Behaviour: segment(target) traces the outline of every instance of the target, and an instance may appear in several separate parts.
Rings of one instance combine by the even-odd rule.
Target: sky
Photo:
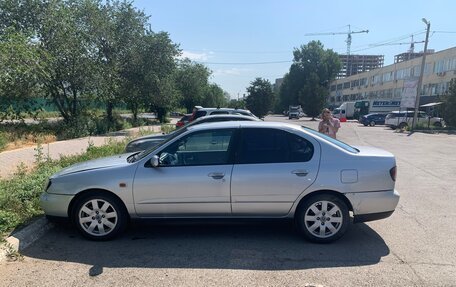
[[[411,35],[416,42],[424,41],[426,26],[422,21],[422,17],[431,23],[428,49],[439,51],[456,46],[456,1],[452,0],[438,1],[398,1],[384,0],[380,1],[330,0],[323,1],[289,0],[187,0],[137,0],[132,3],[150,17],[149,22],[153,32],[167,32],[174,43],[178,44],[184,56],[207,66],[212,72],[210,82],[217,84],[234,99],[246,95],[246,88],[258,77],[269,80],[272,84],[288,72],[293,59],[293,50],[313,40],[320,40],[326,49],[331,49],[340,54],[346,54],[348,24],[353,32],[369,30],[368,33],[352,33],[351,54],[385,55],[385,66],[394,63],[394,55],[407,52],[410,47]],[[425,43],[415,43],[415,52],[423,51]],[[310,33],[342,33],[334,35],[319,35],[309,36]]]

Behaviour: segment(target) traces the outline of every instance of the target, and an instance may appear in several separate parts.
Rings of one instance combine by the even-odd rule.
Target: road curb
[[[23,228],[18,231],[13,232],[10,236],[6,238],[6,242],[0,245],[0,262],[6,261],[8,254],[11,254],[13,252],[20,252],[42,237],[49,229],[53,228],[54,225],[50,222],[43,216],[36,220],[32,223]]]

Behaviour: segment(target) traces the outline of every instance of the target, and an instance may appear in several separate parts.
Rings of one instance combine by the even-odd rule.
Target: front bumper
[[[40,203],[46,215],[60,217],[69,217],[68,211],[70,203],[74,196],[70,195],[53,194],[45,192],[40,196]]]
[[[367,192],[363,192],[351,193],[345,194],[351,203],[353,208],[354,222],[362,222],[376,220],[388,217],[393,213],[399,201],[400,195],[396,190],[386,190],[388,191]]]

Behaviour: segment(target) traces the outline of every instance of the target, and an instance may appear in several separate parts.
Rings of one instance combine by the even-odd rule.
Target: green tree
[[[169,38],[168,34],[163,32],[159,33],[154,33],[150,31],[145,35],[141,36],[138,40],[128,60],[128,65],[123,66],[122,73],[123,92],[126,94],[125,101],[132,111],[135,121],[140,108],[157,112],[159,119],[163,121],[166,112],[176,105],[179,94],[174,84],[174,78],[176,70],[176,56],[180,54],[177,45],[173,44]]]
[[[16,31],[20,31],[32,37],[37,37],[42,18],[44,12],[50,4],[50,1],[36,0],[2,0],[0,3],[0,34],[4,34],[8,29],[12,29]]]
[[[238,99],[240,100],[234,99],[230,99],[228,103],[228,107],[231,108],[240,109],[244,109],[245,107],[245,100],[243,99]]]
[[[188,113],[190,113],[195,105],[201,105],[208,85],[208,79],[211,73],[209,69],[205,66],[201,64],[193,62],[188,59],[183,59],[179,64],[176,76],[176,84],[182,96],[181,104],[185,107]]]
[[[133,7],[132,3],[115,1],[108,1],[104,4],[94,1],[88,3],[92,4],[86,8],[87,20],[90,26],[91,32],[94,36],[94,43],[97,49],[97,63],[95,72],[97,79],[97,100],[104,103],[106,107],[106,114],[109,122],[113,122],[113,109],[116,104],[122,103],[129,98],[129,94],[122,94],[122,80],[122,76],[125,71],[130,69],[130,60],[139,49],[136,49],[145,33],[145,29],[149,17],[142,12]]]
[[[13,28],[8,28],[0,37],[0,121],[7,119],[22,119],[22,113],[27,113],[33,116],[35,111],[39,107],[35,105],[34,99],[42,93],[41,85],[42,79],[46,77],[46,55],[42,49],[37,44],[32,42],[29,37],[20,32],[18,32]]]
[[[77,118],[85,108],[92,96],[96,86],[96,76],[94,72],[96,69],[96,58],[97,50],[94,44],[93,35],[87,21],[86,9],[90,2],[81,0],[68,2],[58,1],[53,1],[45,12],[41,24],[39,34],[39,40],[41,45],[47,52],[49,56],[48,69],[50,79],[44,83],[47,95],[51,98],[53,102],[66,122],[72,122]]]
[[[455,114],[456,108],[456,79],[452,79],[450,82],[449,88],[445,94],[442,97],[443,104],[441,108],[442,114],[445,121],[448,126],[456,127],[456,112]]]
[[[202,99],[201,105],[205,107],[226,107],[228,103],[228,99],[222,88],[220,88],[217,84],[213,83],[207,86],[203,96],[203,101]]]
[[[260,118],[265,116],[272,108],[274,103],[274,94],[272,90],[272,86],[270,82],[266,79],[256,78],[247,89],[248,94],[246,98],[246,107],[253,113]]]
[[[336,53],[329,49],[325,50],[321,42],[317,41],[312,41],[305,45],[301,46],[300,49],[295,49],[293,53],[294,57],[293,63],[290,68],[289,72],[285,77],[280,90],[280,96],[282,105],[288,104],[289,105],[300,104],[307,115],[313,118],[319,114],[324,106],[329,93],[329,84],[336,76],[341,66],[339,59]]]

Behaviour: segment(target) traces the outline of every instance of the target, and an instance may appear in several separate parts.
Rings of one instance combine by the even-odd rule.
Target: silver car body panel
[[[230,183],[231,179],[232,165],[194,166],[183,166],[152,168],[148,168],[143,165],[139,165],[136,174],[134,182],[134,193],[137,215],[142,217],[153,216],[164,216],[171,215],[175,216],[188,215],[231,215],[230,192]],[[151,177],[154,181],[151,185]]]
[[[195,125],[172,140],[163,144],[142,159],[132,163],[127,162],[128,154],[78,164],[65,169],[54,175],[50,179],[52,183],[41,199],[43,208],[48,215],[68,217],[68,209],[72,198],[79,193],[88,190],[106,190],[118,196],[125,205],[131,217],[274,217],[293,217],[299,202],[306,196],[316,192],[329,191],[343,194],[348,200],[353,208],[354,215],[393,211],[400,196],[394,190],[395,182],[391,179],[390,170],[396,165],[394,156],[382,150],[369,147],[358,147],[359,152],[352,152],[308,132],[298,126],[282,123],[260,122],[224,122]],[[217,128],[240,128],[238,127],[269,128],[276,128],[299,135],[309,140],[314,146],[314,155],[309,162],[264,164],[236,164],[201,166],[169,167],[152,167],[148,164],[151,158],[176,140],[195,131]],[[215,174],[224,176],[211,177]]]

